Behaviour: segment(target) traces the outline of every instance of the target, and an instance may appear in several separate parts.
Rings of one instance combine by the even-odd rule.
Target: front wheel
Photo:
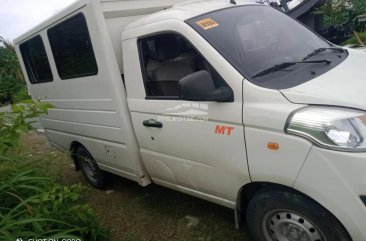
[[[254,240],[259,241],[351,241],[351,239],[341,224],[331,213],[315,202],[305,196],[286,190],[275,190],[265,189],[258,192],[249,203],[247,211],[247,222],[249,230]]]

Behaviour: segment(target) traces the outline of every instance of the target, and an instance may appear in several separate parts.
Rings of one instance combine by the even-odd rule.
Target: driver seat
[[[172,35],[163,35],[156,38],[155,43],[157,61],[161,64],[152,72],[151,89],[154,95],[159,96],[178,96],[178,84],[179,80],[188,75],[194,72],[193,66],[185,61],[180,61],[175,59],[180,55],[180,45],[179,41],[176,36]]]

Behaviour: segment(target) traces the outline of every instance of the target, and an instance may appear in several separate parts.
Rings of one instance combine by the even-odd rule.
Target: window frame
[[[87,20],[83,12],[79,12],[74,15],[58,23],[47,30],[47,34],[49,43],[50,44],[51,50],[54,60],[58,74],[61,80],[64,80],[73,79],[99,75],[98,74],[99,72],[99,67],[97,61],[91,37],[88,25]],[[50,36],[50,32],[61,26],[66,24],[66,25],[71,21],[80,16],[81,16],[83,21],[85,22],[86,31],[88,39],[90,43],[90,48],[92,52],[92,61],[95,66],[96,70],[95,71],[90,73],[64,76],[61,75],[62,71],[60,71],[61,69],[60,63],[57,56],[55,54],[55,48],[54,43],[52,43]]]
[[[178,97],[180,96],[152,96],[147,94],[149,94],[148,77],[145,64],[142,45],[143,41],[149,38],[156,37],[160,35],[169,34],[173,34],[178,36],[182,38],[188,43],[189,43],[193,50],[207,62],[212,69],[214,69],[227,86],[231,88],[230,86],[217,70],[216,70],[203,54],[193,45],[191,41],[190,41],[182,34],[176,31],[170,30],[172,31],[161,31],[138,37],[137,40],[138,53],[139,57],[141,71],[144,84],[145,92],[145,100],[177,100],[184,101]]]
[[[53,82],[54,79],[53,74],[50,63],[50,60],[47,53],[42,36],[38,33],[37,35],[25,41],[19,45],[20,55],[21,53],[23,63],[25,67],[26,71],[30,84],[34,85],[37,84],[42,84],[46,83]],[[45,79],[42,80],[37,78],[37,76],[34,72],[34,68],[32,65],[28,51],[25,53],[22,48],[29,44],[30,40],[31,41],[36,39],[40,39],[41,40],[42,48],[46,57],[47,61],[47,66],[50,73],[51,74],[49,78]]]
[[[159,32],[157,33],[151,34],[144,36],[139,37],[137,41],[138,51],[140,64],[142,76],[143,78],[145,93],[145,100],[182,100],[177,96],[153,96],[149,94],[150,90],[149,86],[148,85],[148,76],[146,71],[146,67],[143,54],[143,49],[142,45],[143,41],[149,38],[165,34],[174,33],[172,32]],[[175,31],[174,34],[176,34]]]

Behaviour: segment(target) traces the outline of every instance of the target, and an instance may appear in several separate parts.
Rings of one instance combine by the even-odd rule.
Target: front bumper
[[[313,146],[295,182],[294,188],[306,194],[318,202],[337,217],[347,230],[354,241],[366,241],[366,200],[362,200],[362,196],[366,196],[366,153],[351,153],[326,150]]]

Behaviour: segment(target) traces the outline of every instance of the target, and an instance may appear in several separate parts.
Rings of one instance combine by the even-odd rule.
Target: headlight
[[[307,107],[296,112],[290,117],[285,129],[287,133],[304,137],[312,141],[317,145],[324,148],[343,151],[362,152],[366,152],[366,145],[365,141],[366,135],[366,113],[358,110],[332,107]]]

